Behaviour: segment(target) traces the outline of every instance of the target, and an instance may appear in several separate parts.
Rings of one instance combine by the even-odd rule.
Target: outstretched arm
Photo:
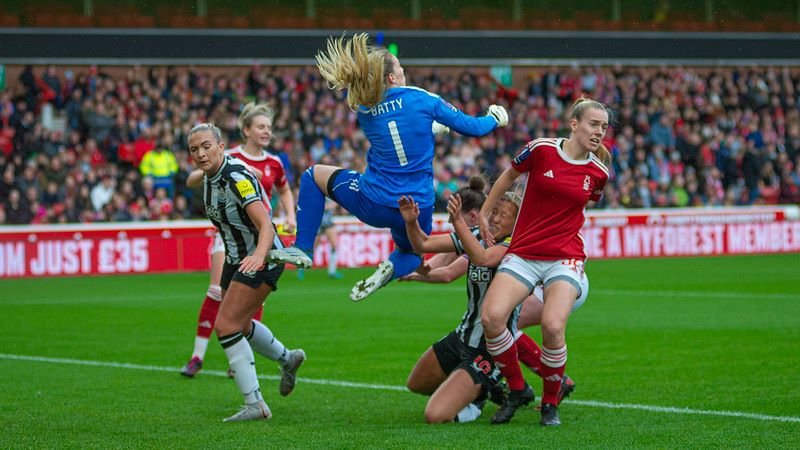
[[[446,266],[433,269],[425,275],[413,272],[400,280],[406,281],[416,281],[430,283],[449,283],[459,278],[466,273],[470,262],[465,257],[459,257],[454,261]]]
[[[506,126],[508,122],[508,117],[507,113],[503,107],[498,105],[491,105],[488,114],[482,117],[473,117],[466,114],[451,105],[440,98],[436,98],[433,110],[433,119],[438,122],[464,135],[477,137],[485,135],[492,131],[498,127]]]
[[[461,206],[460,196],[456,194],[451,197],[448,202],[448,208],[454,228],[456,234],[460,241],[465,253],[469,256],[471,262],[476,266],[489,267],[497,267],[508,249],[505,245],[497,246],[493,245],[488,248],[484,248],[460,216]],[[483,240],[487,238],[482,234]]]
[[[402,196],[398,201],[400,211],[405,223],[406,231],[413,248],[416,253],[441,253],[452,252],[456,249],[451,238],[447,235],[436,235],[430,236],[424,233],[418,223],[419,209],[412,197]]]

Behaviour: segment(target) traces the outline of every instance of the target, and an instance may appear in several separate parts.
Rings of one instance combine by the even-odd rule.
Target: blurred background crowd
[[[192,165],[185,147],[186,132],[197,122],[211,121],[222,129],[229,148],[242,141],[235,122],[241,107],[249,101],[267,102],[275,111],[271,151],[284,160],[291,185],[296,189],[300,173],[309,165],[320,162],[363,171],[369,145],[341,94],[329,90],[314,67],[191,68],[187,67],[25,67],[0,93],[0,223],[14,224],[187,219],[204,216],[197,193],[184,186]],[[469,115],[485,114],[487,106],[496,102],[509,108],[510,125],[478,140],[453,133],[437,137],[435,171],[438,212],[445,212],[446,198],[473,175],[481,172],[493,181],[525,143],[536,137],[567,136],[566,117],[572,102],[583,94],[609,105],[614,115],[605,144],[612,151],[611,178],[599,208],[636,208],[799,203],[800,195],[800,69],[775,67],[716,68],[646,67],[578,67],[526,68],[523,81],[511,87],[502,86],[485,71],[467,68],[434,69],[406,67],[408,83],[438,94]]]

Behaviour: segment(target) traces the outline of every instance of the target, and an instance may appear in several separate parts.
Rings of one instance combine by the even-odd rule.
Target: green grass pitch
[[[207,274],[49,278],[0,281],[0,425],[0,448],[469,448],[706,447],[800,448],[800,255],[590,261],[587,269],[592,285],[587,303],[571,317],[567,332],[569,351],[568,373],[579,383],[576,392],[560,409],[563,426],[552,430],[540,427],[536,408],[521,410],[510,424],[498,427],[488,424],[496,406],[489,404],[477,422],[430,426],[422,421],[426,398],[404,390],[406,377],[417,358],[429,345],[455,327],[465,307],[464,280],[446,286],[395,282],[359,304],[348,300],[349,287],[370,270],[347,270],[343,280],[328,280],[323,271],[309,271],[304,282],[287,270],[265,308],[265,321],[289,347],[303,347],[309,356],[294,394],[285,398],[277,395],[277,365],[258,356],[262,388],[275,416],[269,421],[226,424],[220,420],[236,411],[242,401],[232,381],[221,375],[228,365],[215,339],[211,341],[203,373],[190,380],[177,374],[191,353],[197,312],[207,286]],[[531,372],[524,372],[539,396],[542,384]],[[540,342],[539,329],[530,329],[530,335]]]

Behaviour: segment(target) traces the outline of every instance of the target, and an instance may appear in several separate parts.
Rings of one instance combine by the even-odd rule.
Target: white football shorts
[[[584,262],[576,259],[570,259],[551,261],[527,260],[513,254],[507,254],[503,259],[497,271],[507,273],[515,278],[528,287],[530,293],[534,294],[542,302],[544,298],[543,288],[553,282],[561,280],[566,281],[574,286],[578,292],[578,296],[572,308],[573,312],[584,303],[588,295],[589,287],[588,277],[584,271]]]

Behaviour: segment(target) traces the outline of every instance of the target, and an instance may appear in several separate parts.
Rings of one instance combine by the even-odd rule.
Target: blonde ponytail
[[[609,166],[611,163],[611,155],[609,150],[602,144],[600,144],[597,149],[593,152],[600,160],[604,165]]]
[[[347,101],[351,110],[356,111],[360,108],[371,108],[377,104],[383,99],[385,87],[384,81],[387,70],[387,61],[391,62],[388,51],[367,44],[368,37],[367,33],[360,33],[347,40],[345,36],[327,39],[327,52],[320,52],[316,55],[317,65],[321,75],[328,83],[330,89],[339,90],[347,89]]]

